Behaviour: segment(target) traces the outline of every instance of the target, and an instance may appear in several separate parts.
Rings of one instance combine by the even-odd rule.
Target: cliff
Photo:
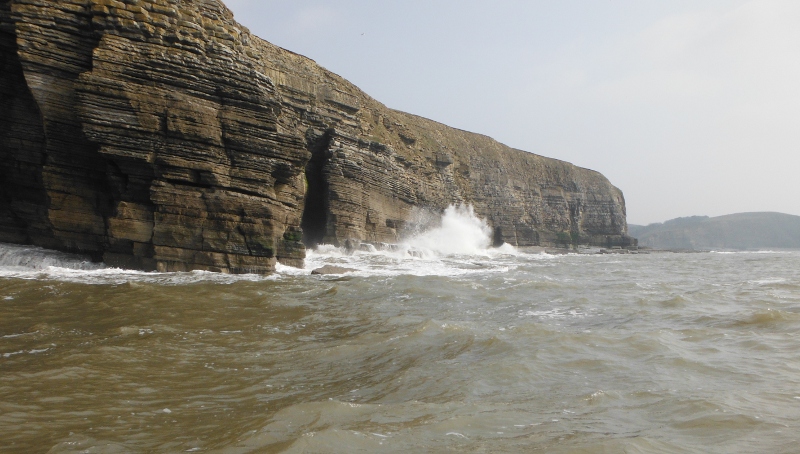
[[[321,68],[311,60],[264,42],[234,21],[232,13],[217,0],[0,0],[0,240],[84,253],[117,266],[168,271],[202,269],[228,272],[270,272],[277,262],[301,265],[307,245],[346,241],[395,242],[411,224],[417,207],[438,211],[453,203],[468,203],[495,228],[495,241],[521,245],[551,245],[564,240],[604,246],[629,245],[623,194],[597,172],[507,147],[491,139],[387,108],[340,77]]]
[[[640,245],[657,249],[688,250],[745,250],[768,249],[800,249],[800,217],[781,213],[763,212],[759,213],[741,213],[710,218],[706,216],[696,216],[671,220],[646,226],[630,226],[631,234],[637,236]]]

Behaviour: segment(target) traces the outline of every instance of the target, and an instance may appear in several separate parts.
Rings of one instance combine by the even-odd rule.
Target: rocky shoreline
[[[0,161],[0,240],[86,254],[113,266],[160,271],[204,270],[237,273],[274,271],[276,262],[302,266],[306,247],[321,243],[343,245],[347,240],[392,243],[417,226],[418,212],[439,213],[452,204],[468,204],[492,227],[495,244],[509,243],[515,246],[553,246],[565,242],[602,247],[628,247],[636,241],[628,235],[623,194],[601,174],[560,161],[509,148],[485,136],[458,130],[420,117],[388,109],[345,80],[317,65],[314,61],[263,41],[238,24],[224,4],[215,0],[1,0],[0,7]]]

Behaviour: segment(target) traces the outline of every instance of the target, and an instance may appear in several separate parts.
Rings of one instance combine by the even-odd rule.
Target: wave
[[[75,254],[64,253],[33,246],[29,246],[0,243],[0,269],[37,270],[43,270],[54,267],[59,268],[77,270],[94,270],[104,268],[102,264],[94,263],[87,257]]]
[[[790,323],[792,324],[800,322],[800,314],[782,310],[770,308],[756,311],[734,321],[731,325],[737,327],[753,327],[770,326],[779,324]]]
[[[420,276],[455,276],[489,272],[506,272],[518,266],[517,256],[530,256],[507,244],[500,247],[491,247],[491,229],[485,221],[476,216],[471,206],[451,205],[431,227],[408,237],[397,244],[363,244],[357,251],[325,244],[307,252],[305,270],[311,270],[326,265],[334,265],[352,269],[356,275],[395,275],[402,274]]]
[[[115,284],[127,282],[148,282],[167,285],[190,284],[200,282],[226,283],[293,278],[309,275],[311,270],[327,265],[334,265],[354,270],[354,274],[364,276],[394,276],[399,275],[452,277],[480,273],[503,273],[517,268],[522,262],[518,258],[525,257],[525,261],[553,258],[549,255],[523,253],[508,244],[496,248],[491,246],[492,231],[486,222],[478,217],[471,206],[454,205],[447,208],[441,216],[428,223],[429,228],[411,235],[397,244],[372,245],[364,244],[356,251],[324,244],[308,251],[305,265],[303,269],[278,264],[274,276],[246,275],[230,275],[198,271],[187,273],[161,273],[119,269],[92,262],[88,257],[54,251],[32,246],[24,246],[0,243],[0,276],[25,279],[44,279],[93,284]]]
[[[88,257],[77,254],[72,254],[46,249],[40,247],[0,243],[0,277],[33,280],[52,280],[66,282],[89,284],[118,284],[136,282],[170,285],[181,285],[205,282],[228,284],[240,281],[256,281],[274,279],[279,276],[241,275],[231,275],[201,271],[181,273],[162,273],[120,269],[93,262]]]
[[[486,255],[491,243],[491,229],[486,222],[475,215],[473,207],[461,205],[457,206],[451,205],[445,211],[440,220],[440,225],[409,238],[400,245],[407,250],[417,250],[425,256],[468,255]]]
[[[796,253],[800,252],[795,249],[788,249],[784,250],[763,250],[741,251],[720,251],[712,250],[708,253],[717,254],[727,255],[742,254],[777,254]]]

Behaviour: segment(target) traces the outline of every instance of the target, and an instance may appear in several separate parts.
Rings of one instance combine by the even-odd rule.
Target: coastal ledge
[[[213,0],[0,0],[0,215],[0,240],[86,254],[116,267],[166,271],[274,272],[276,262],[302,267],[306,247],[322,243],[341,245],[347,240],[392,243],[412,229],[419,209],[437,213],[454,204],[468,204],[493,228],[494,244],[553,246],[564,243],[609,247],[636,244],[628,235],[623,194],[599,173],[508,147],[484,136],[459,130],[420,117],[388,109],[345,80],[308,59],[252,36],[220,1]]]

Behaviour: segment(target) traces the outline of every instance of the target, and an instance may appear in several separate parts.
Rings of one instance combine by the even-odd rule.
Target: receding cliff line
[[[680,250],[727,250],[800,249],[800,216],[771,212],[750,212],[714,217],[700,216],[684,217],[646,226],[631,226],[643,246],[657,249]]]
[[[61,250],[86,253],[115,266],[170,271],[200,269],[228,272],[271,272],[277,261],[292,265],[302,265],[305,244],[397,241],[416,207],[440,211],[452,203],[469,203],[494,227],[496,244],[554,245],[569,237],[571,242],[608,246],[629,244],[622,193],[597,172],[509,148],[489,138],[386,108],[340,77],[321,68],[311,60],[264,42],[234,21],[232,13],[217,0],[0,0],[0,241],[34,244]]]

